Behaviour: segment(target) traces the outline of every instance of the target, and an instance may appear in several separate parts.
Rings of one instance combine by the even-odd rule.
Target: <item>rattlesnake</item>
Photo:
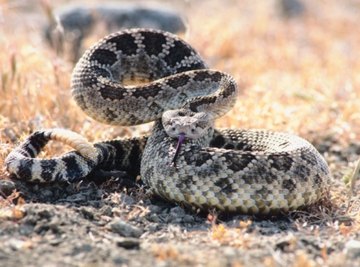
[[[137,29],[122,31],[105,37],[84,54],[75,67],[72,78],[73,95],[78,105],[90,116],[105,123],[121,125],[133,125],[155,120],[151,135],[132,139],[121,139],[98,143],[93,146],[80,136],[67,130],[55,129],[36,132],[6,157],[6,164],[8,171],[18,177],[32,181],[77,181],[95,169],[120,169],[141,175],[143,181],[153,193],[171,201],[204,209],[215,208],[220,210],[262,214],[292,210],[314,203],[323,197],[327,190],[330,174],[326,162],[316,149],[307,141],[291,134],[259,130],[217,130],[212,127],[214,119],[226,113],[233,105],[236,98],[237,88],[235,81],[230,75],[217,71],[208,69],[196,51],[181,39],[172,34],[154,30]],[[50,139],[60,140],[77,149],[55,159],[40,159],[34,158]],[[135,80],[143,84],[126,86],[121,85]]]

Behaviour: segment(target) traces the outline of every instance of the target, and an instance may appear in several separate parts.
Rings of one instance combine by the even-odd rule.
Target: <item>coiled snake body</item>
[[[266,214],[272,212],[292,210],[315,202],[324,196],[330,177],[328,166],[316,149],[308,142],[296,136],[262,130],[217,130],[213,128],[213,121],[227,112],[235,103],[237,87],[232,77],[222,72],[207,69],[205,64],[196,51],[178,37],[161,31],[137,29],[122,31],[105,37],[83,55],[74,70],[72,80],[73,95],[78,105],[90,116],[105,123],[120,125],[131,125],[155,121],[151,136],[132,139],[119,139],[92,145],[80,136],[69,131],[56,129],[35,132],[22,144],[8,155],[6,165],[9,172],[20,178],[41,182],[56,181],[77,181],[97,168],[109,169],[114,168],[138,173],[152,192],[168,200],[204,209],[213,208],[225,211]],[[74,147],[76,151],[70,152],[58,158],[46,159],[34,158],[50,139],[60,140]],[[133,81],[141,82],[141,85],[123,85]]]

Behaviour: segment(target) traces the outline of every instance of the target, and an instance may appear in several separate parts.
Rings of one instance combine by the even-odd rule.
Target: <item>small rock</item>
[[[19,232],[21,235],[28,236],[34,232],[34,225],[30,224],[22,224],[19,228]]]
[[[79,210],[81,214],[82,214],[84,218],[90,220],[94,220],[95,216],[94,211],[89,208],[83,207],[82,206]]]
[[[55,215],[55,211],[51,207],[44,205],[32,205],[28,204],[30,205],[26,205],[26,209],[29,216],[26,217],[28,218],[32,217],[37,221],[43,219],[47,221],[51,220]]]
[[[160,228],[158,223],[153,223],[149,224],[146,228],[146,232],[149,233],[153,233],[155,232]]]
[[[101,215],[111,217],[112,215],[112,208],[109,206],[102,206],[104,207],[100,208],[99,212]]]
[[[345,251],[347,255],[354,259],[355,258],[360,258],[360,241],[356,240],[349,240],[345,245]]]
[[[162,221],[160,217],[158,215],[154,213],[150,213],[147,217],[147,219],[151,222],[153,222],[158,223]]]
[[[128,249],[138,249],[140,246],[140,240],[136,238],[128,237],[124,238],[120,238],[116,240],[116,242],[117,246],[122,247]]]
[[[113,263],[117,266],[128,266],[128,260],[119,256],[118,256],[113,259]]]
[[[1,179],[0,182],[0,192],[6,196],[9,196],[13,191],[14,189],[15,191],[15,186],[14,182],[13,182],[9,180]]]
[[[165,221],[169,223],[181,223],[183,218],[186,214],[184,210],[180,207],[174,207],[169,210],[171,211],[165,210],[161,213],[165,216]]]
[[[53,193],[51,190],[46,190],[46,189],[42,191],[41,190],[41,195],[42,197],[47,199],[52,198],[54,194]]]
[[[84,253],[88,253],[92,251],[93,249],[93,247],[89,244],[83,244],[78,246],[77,246],[72,249],[72,254],[73,256],[78,255],[80,255]]]
[[[194,216],[190,215],[185,215],[182,219],[183,222],[186,223],[192,223],[196,220],[194,220]]]
[[[14,239],[10,239],[7,243],[7,245],[8,245],[14,250],[19,250],[23,249],[26,243],[24,240],[21,240],[13,238]]]
[[[81,202],[86,201],[86,196],[83,194],[73,194],[75,195],[71,195],[67,197],[66,196],[66,201],[69,202],[77,203]]]
[[[52,239],[48,241],[49,245],[53,246],[57,246],[61,244],[63,241],[63,239],[61,238],[54,238],[56,239]]]
[[[181,207],[175,207],[170,210],[170,215],[176,217],[181,217],[185,216],[186,212],[185,214],[184,208],[183,210]]]
[[[109,229],[113,232],[120,234],[121,236],[128,237],[134,237],[139,238],[143,232],[142,230],[137,227],[131,225],[119,219],[116,219],[114,220],[108,224]]]
[[[148,208],[149,209],[151,213],[158,213],[158,214],[162,212],[163,210],[163,208],[159,206],[155,205],[149,205]]]
[[[121,193],[119,199],[120,197],[120,201],[123,205],[128,206],[130,206],[134,204],[135,202],[134,198],[130,196],[123,193]]]

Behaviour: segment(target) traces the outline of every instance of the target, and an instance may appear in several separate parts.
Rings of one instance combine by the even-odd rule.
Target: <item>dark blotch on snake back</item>
[[[311,153],[306,152],[308,151],[302,151],[300,155],[303,160],[312,165],[317,165],[317,158]]]
[[[38,131],[36,132],[35,132],[31,135],[26,143],[27,144],[31,144],[35,149],[37,154],[38,153],[39,153],[44,146],[46,145],[50,138],[45,136],[43,131]],[[32,153],[33,152],[29,149],[26,149],[31,155]],[[26,147],[29,145],[25,145]],[[35,155],[31,156],[34,157]]]
[[[246,166],[247,168],[248,164],[256,158],[255,156],[250,154],[246,154],[242,155],[239,159],[235,161],[233,160],[235,157],[233,152],[225,152],[223,155],[228,163],[228,168],[235,172],[237,172],[243,170]]]
[[[236,147],[232,144],[230,143],[228,144],[227,144],[222,148],[227,149],[233,149]]]
[[[207,161],[212,159],[212,156],[210,154],[206,153],[202,153],[198,155],[195,159],[195,166],[200,166],[206,163]]]
[[[181,186],[184,190],[188,190],[186,189],[189,188],[196,183],[196,179],[193,176],[187,175],[183,178],[179,180],[181,180],[180,184],[179,182],[178,185],[181,189]],[[183,184],[183,186],[179,185],[182,184]]]
[[[290,193],[294,191],[296,187],[296,184],[293,179],[285,179],[287,180],[283,180],[282,186],[286,189],[288,189]]]
[[[321,184],[323,179],[319,174],[316,174],[314,180],[315,185],[317,185],[317,186]]]
[[[53,177],[53,174],[55,171],[57,164],[56,160],[43,160],[45,161],[41,161],[40,163],[42,171],[41,177],[46,181],[51,181]]]
[[[308,176],[310,175],[310,169],[307,167],[303,165],[299,165],[295,167],[294,170],[293,170],[296,175],[301,179],[306,181]]]
[[[233,193],[237,191],[237,189],[233,189],[232,185],[229,182],[227,178],[218,178],[218,179],[215,183],[214,181],[214,185],[219,187],[221,188],[221,192],[224,193],[228,194]]]
[[[114,64],[117,60],[116,54],[113,52],[109,50],[105,49],[100,49],[101,48],[94,50],[94,51],[90,57],[89,61],[97,61],[99,64],[110,65],[110,66]]]
[[[108,108],[107,107],[104,111],[104,113],[107,117],[108,118],[111,120],[113,120],[117,118],[118,116],[112,109]]]
[[[186,46],[183,42],[177,40],[175,41],[174,42],[174,46],[169,49],[169,53],[164,57],[164,60],[172,67],[176,66],[176,64],[180,62],[185,58],[191,56],[191,55],[193,51],[190,47]]]
[[[30,180],[32,177],[32,173],[33,159],[22,159],[18,168],[18,172],[17,173],[19,177],[24,178],[27,180]]]
[[[166,37],[163,35],[159,33],[155,32],[142,32],[141,35],[145,38],[142,40],[142,44],[145,45],[145,48],[144,48],[147,54],[152,55],[157,55],[163,51],[163,45],[167,43]]]
[[[166,84],[170,86],[170,87],[177,88],[187,85],[190,79],[189,76],[185,76],[181,75],[183,76],[176,76],[172,79],[167,80],[166,83]]]
[[[98,90],[103,98],[105,99],[114,100],[122,100],[126,94],[126,90],[123,88],[115,88],[117,89],[112,88],[108,88],[104,87],[106,88],[101,88]]]
[[[293,159],[288,156],[288,155],[275,154],[273,155],[269,155],[268,159],[273,161],[272,162],[270,166],[276,169],[281,171],[288,170],[290,169],[293,163]]]
[[[150,97],[155,98],[159,93],[159,92],[163,90],[163,88],[158,84],[154,84],[146,86],[146,89],[140,88],[134,91],[132,95],[137,98],[143,97],[142,98],[146,99]]]
[[[191,111],[195,112],[199,111],[196,109],[200,106],[204,105],[208,105],[212,104],[216,102],[217,98],[216,96],[208,96],[210,97],[199,98],[194,100],[190,103],[189,107]]]
[[[246,151],[253,151],[252,147],[248,144],[245,142],[237,142],[235,148],[237,149],[235,150]]]
[[[210,147],[215,147],[220,148],[225,144],[225,140],[223,136],[219,135],[217,136],[211,140],[210,145]]]
[[[76,157],[81,155],[77,154],[71,154],[65,155],[62,159],[66,166],[66,170],[68,174],[69,178],[72,177],[82,177],[83,171],[83,167],[78,164],[76,160]]]
[[[218,82],[222,79],[222,75],[220,73],[216,72],[211,75],[213,81]]]
[[[207,79],[211,79],[212,78],[212,74],[211,73],[203,72],[197,72],[193,79],[195,81],[199,81],[201,82]]]
[[[141,159],[142,154],[139,146],[138,145],[134,145],[131,149],[131,151],[129,157],[129,161],[132,165],[134,169],[140,169]]]
[[[107,43],[115,43],[116,48],[117,50],[122,52],[125,55],[135,55],[137,52],[138,45],[135,43],[135,38],[130,34],[121,34],[123,35],[118,35],[111,38],[107,40]]]
[[[230,83],[229,85],[225,87],[225,89],[220,92],[219,95],[221,97],[226,98],[230,96],[235,93],[236,89],[236,87],[234,83]]]

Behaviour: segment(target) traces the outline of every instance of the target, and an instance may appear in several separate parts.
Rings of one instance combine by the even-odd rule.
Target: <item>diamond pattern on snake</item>
[[[5,163],[8,171],[17,178],[35,182],[47,182],[60,181],[73,182],[81,180],[95,169],[119,169],[141,175],[142,180],[151,192],[169,201],[205,210],[210,209],[248,214],[266,214],[297,209],[317,202],[326,194],[331,176],[326,162],[316,149],[307,141],[291,134],[252,129],[214,129],[214,121],[232,108],[236,100],[238,88],[234,79],[229,74],[210,69],[196,51],[188,44],[175,35],[163,31],[146,29],[133,29],[118,32],[103,38],[85,53],[74,68],[71,85],[74,100],[89,116],[101,122],[114,125],[135,125],[154,121],[152,132],[147,136],[129,139],[118,139],[92,144],[80,135],[65,129],[49,129],[35,132],[7,156]],[[41,159],[36,157],[49,140],[58,140],[76,149],[57,158]]]

